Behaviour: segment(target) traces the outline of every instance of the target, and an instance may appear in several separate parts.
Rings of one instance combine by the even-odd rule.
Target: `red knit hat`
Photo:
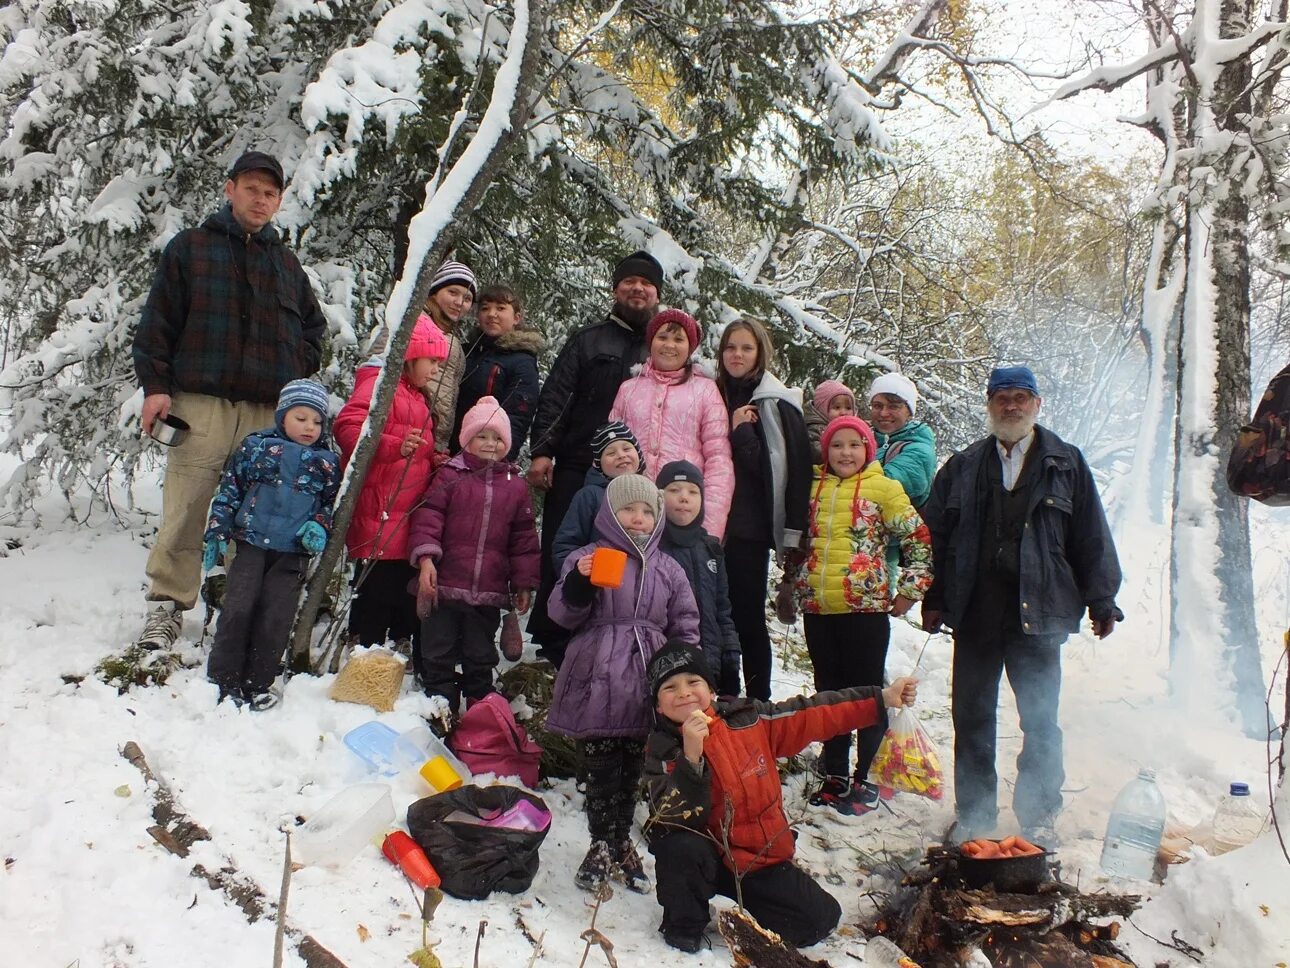
[[[701,339],[701,332],[698,322],[689,314],[677,309],[667,309],[655,315],[647,326],[646,331],[646,347],[650,346],[654,338],[660,330],[669,325],[679,325],[685,333],[691,354],[697,349]]]
[[[838,430],[845,429],[851,429],[859,433],[866,445],[866,465],[876,459],[877,447],[875,435],[869,424],[859,417],[852,415],[842,415],[829,422],[822,433],[820,443],[823,462],[827,468],[828,462],[828,453],[831,439]]]
[[[447,338],[428,314],[422,313],[416,323],[405,354],[405,361],[411,361],[423,358],[428,358],[442,361],[447,359],[449,354],[449,343]]]

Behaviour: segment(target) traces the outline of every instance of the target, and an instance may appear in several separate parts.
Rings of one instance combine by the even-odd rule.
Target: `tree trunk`
[[[1171,688],[1190,708],[1234,710],[1248,735],[1265,739],[1268,727],[1256,624],[1246,503],[1228,490],[1225,480],[1226,457],[1249,411],[1249,206],[1236,181],[1225,135],[1248,119],[1251,68],[1247,57],[1224,65],[1211,93],[1203,82],[1193,104],[1192,131],[1200,165],[1213,166],[1212,184],[1200,186],[1189,202],[1186,243],[1187,276],[1179,352],[1179,382],[1171,572],[1172,595]],[[1219,38],[1237,37],[1250,30],[1252,0],[1222,0],[1217,22]],[[1205,76],[1207,46],[1202,39],[1197,51],[1197,76]],[[1197,20],[1214,15],[1198,4]]]
[[[297,657],[308,655],[314,623],[330,577],[341,560],[346,532],[388,413],[402,369],[401,363],[414,326],[426,298],[434,272],[451,246],[454,228],[478,206],[510,147],[521,139],[530,112],[547,12],[546,0],[517,0],[507,54],[495,77],[493,93],[474,139],[409,226],[410,241],[406,264],[387,305],[387,325],[393,331],[386,350],[385,364],[373,395],[369,414],[341,484],[330,541],[310,575],[292,636],[292,654]]]

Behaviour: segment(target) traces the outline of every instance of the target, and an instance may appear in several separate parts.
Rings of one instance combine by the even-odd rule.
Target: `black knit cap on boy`
[[[590,441],[590,448],[593,454],[592,465],[595,469],[603,471],[601,464],[601,457],[605,449],[611,444],[620,440],[626,440],[636,449],[639,460],[639,465],[636,473],[644,473],[646,467],[643,455],[638,441],[628,426],[620,421],[610,421],[597,428]]]
[[[614,289],[625,279],[634,276],[643,278],[650,282],[658,292],[662,293],[664,277],[663,269],[658,260],[644,250],[638,250],[624,258],[615,268],[612,279]]]
[[[688,483],[696,485],[700,492],[700,500],[704,501],[704,478],[700,469],[689,461],[679,460],[664,464],[655,482],[660,490],[665,490],[668,485],[675,483]],[[689,525],[676,525],[670,521],[666,522],[666,533],[675,544],[682,546],[693,545],[704,536],[703,526],[706,502],[700,506],[699,513]]]
[[[247,151],[236,160],[230,169],[229,178],[235,180],[238,175],[252,171],[262,171],[270,175],[276,182],[280,190],[285,189],[285,177],[283,169],[278,160],[266,153],[258,151]]]
[[[717,687],[707,660],[699,649],[679,639],[670,639],[660,651],[653,656],[647,667],[647,678],[649,683],[651,704],[657,706],[659,690],[669,678],[680,673],[691,673],[703,678],[715,695]]]

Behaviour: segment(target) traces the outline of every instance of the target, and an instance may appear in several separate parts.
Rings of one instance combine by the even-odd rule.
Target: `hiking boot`
[[[240,687],[234,686],[229,686],[219,683],[213,683],[217,685],[218,691],[217,705],[223,703],[226,699],[230,701],[233,706],[240,709],[244,704],[246,700]]]
[[[171,649],[182,630],[183,620],[183,611],[176,603],[166,602],[158,605],[149,611],[142,631],[134,644],[146,650],[156,650]]]
[[[697,953],[707,947],[707,939],[702,931],[696,934],[675,929],[662,929],[664,940],[669,946],[687,953]]]
[[[269,710],[277,706],[280,701],[280,696],[272,690],[268,690],[252,692],[248,689],[245,694],[248,707],[253,711],[260,712]]]
[[[877,809],[879,801],[879,792],[877,787],[864,781],[854,781],[844,795],[829,801],[827,805],[842,814],[848,816],[861,816]]]
[[[639,894],[648,894],[652,892],[652,882],[644,870],[643,861],[630,840],[623,840],[614,850],[614,861],[617,872],[627,889]]]
[[[406,658],[411,658],[413,653],[413,645],[412,638],[398,638],[394,643],[394,651],[398,654]],[[408,669],[412,665],[408,663]]]
[[[851,786],[847,780],[839,777],[826,776],[818,789],[808,797],[808,803],[815,806],[829,806],[839,799],[847,795]]]
[[[578,887],[590,891],[594,891],[609,880],[614,864],[610,848],[607,842],[598,840],[592,842],[591,846],[575,874],[575,882]]]

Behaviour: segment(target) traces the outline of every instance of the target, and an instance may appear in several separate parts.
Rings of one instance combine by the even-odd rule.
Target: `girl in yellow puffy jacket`
[[[813,665],[816,691],[883,685],[890,631],[888,614],[903,615],[931,584],[931,536],[897,480],[886,477],[875,458],[876,442],[869,424],[849,414],[831,420],[820,437],[824,465],[818,466],[810,508],[809,547],[798,568],[795,585],[803,615],[807,647]],[[824,782],[810,802],[830,806],[844,814],[861,815],[877,807],[877,788],[866,779],[885,727],[881,724],[859,731],[855,771],[849,770],[851,734],[824,742]],[[900,572],[889,575],[886,551],[890,542],[900,543]]]

